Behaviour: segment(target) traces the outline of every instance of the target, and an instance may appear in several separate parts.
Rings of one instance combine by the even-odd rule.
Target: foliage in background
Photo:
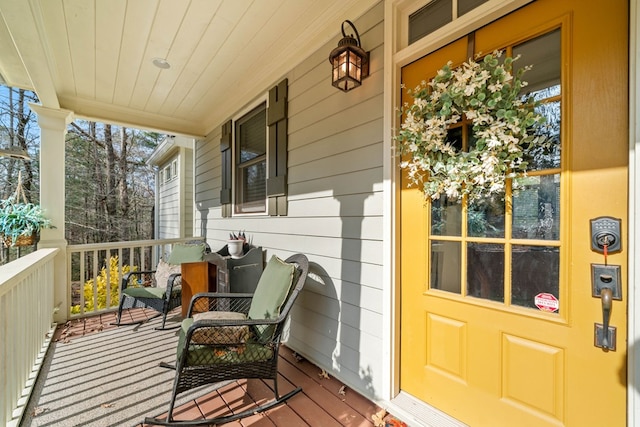
[[[4,157],[0,158],[0,199],[6,199],[16,191],[19,171],[22,175],[22,185],[28,202],[37,204],[39,200],[39,159],[40,133],[35,114],[29,107],[28,103],[38,103],[39,101],[36,95],[32,92],[21,89],[10,88],[0,85],[0,148],[7,148],[11,147],[26,150],[33,160],[27,161]]]
[[[90,312],[107,308],[107,286],[109,290],[109,303],[108,307],[117,307],[119,302],[119,289],[121,278],[123,276],[132,270],[129,265],[122,265],[122,275],[121,277],[118,267],[118,256],[111,256],[109,262],[109,275],[108,279],[106,267],[101,268],[99,275],[96,277],[97,301],[97,307],[95,307],[93,286],[94,282],[92,279],[86,281],[83,287],[84,303],[85,311]],[[81,311],[81,305],[73,305],[71,308],[71,314],[79,314]],[[133,269],[135,272],[135,266]]]
[[[155,201],[155,170],[145,162],[164,135],[156,133],[84,121],[77,121],[71,124],[67,137],[66,149],[67,167],[66,236],[70,243],[88,243],[122,241],[149,239],[153,237],[153,209]]]
[[[155,200],[155,169],[145,162],[165,135],[158,133],[80,120],[76,120],[69,125],[66,139],[65,168],[66,182],[65,237],[69,244],[77,244],[136,240],[153,238],[153,212]],[[0,148],[16,147],[27,150],[33,160],[29,162],[0,156],[0,199],[6,199],[15,192],[18,182],[18,174],[22,173],[22,183],[28,202],[39,204],[40,132],[35,113],[29,108],[29,103],[39,103],[37,96],[32,92],[0,85]],[[7,258],[7,251],[0,251],[0,264],[16,257],[15,251],[11,248]],[[28,253],[33,247],[21,248],[21,255]]]

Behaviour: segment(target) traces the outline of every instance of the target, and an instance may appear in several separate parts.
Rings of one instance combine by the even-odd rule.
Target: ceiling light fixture
[[[170,64],[166,59],[162,58],[153,58],[152,61],[153,65],[161,69],[169,69],[171,65]]]
[[[342,24],[342,32],[343,38],[339,41],[338,46],[330,53],[329,60],[332,65],[332,85],[345,92],[361,85],[362,80],[369,75],[369,61],[370,53],[362,49],[358,32],[353,23],[346,19]],[[355,39],[353,35],[346,35],[345,30],[345,24],[350,25],[355,33]]]

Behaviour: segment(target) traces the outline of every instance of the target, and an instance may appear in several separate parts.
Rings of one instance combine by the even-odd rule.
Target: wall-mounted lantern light
[[[330,53],[329,59],[332,65],[332,85],[346,92],[361,85],[362,80],[369,75],[369,59],[370,53],[363,50],[361,46],[359,34],[351,21],[345,20],[342,24],[342,33],[343,37],[336,48]],[[355,33],[355,39],[353,35],[346,35],[345,30],[345,24],[349,24]]]

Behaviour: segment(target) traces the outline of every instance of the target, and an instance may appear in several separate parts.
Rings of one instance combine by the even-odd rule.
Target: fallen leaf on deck
[[[36,407],[32,409],[31,415],[34,417],[36,417],[41,414],[49,410],[48,409],[47,407]]]
[[[115,404],[111,403],[104,403],[100,405],[103,408],[111,408],[115,406]]]
[[[329,376],[327,372],[324,369],[320,371],[322,372],[318,374],[319,377],[325,379],[329,379]]]
[[[380,411],[372,415],[372,419],[375,427],[384,427],[385,425],[384,417],[385,417],[387,413],[386,410],[382,409]]]
[[[293,352],[292,355],[294,359],[298,362],[300,362],[304,360],[304,358],[295,352]]]
[[[339,395],[344,396],[346,395],[346,386],[344,385],[339,389],[338,393]]]

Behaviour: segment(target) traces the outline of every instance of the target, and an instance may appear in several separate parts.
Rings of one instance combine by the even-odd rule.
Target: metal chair
[[[180,244],[173,247],[167,262],[160,260],[156,270],[142,271],[131,271],[122,278],[120,289],[120,300],[115,325],[122,326],[142,323],[146,320],[122,323],[122,313],[124,309],[137,308],[150,308],[158,312],[153,318],[163,316],[161,327],[155,328],[159,330],[178,328],[179,324],[170,328],[165,327],[167,316],[173,309],[181,306],[181,278],[180,267],[181,263],[202,261],[207,246],[204,242],[199,244]]]
[[[308,261],[305,255],[295,254],[283,262],[274,256],[268,263],[260,278],[254,294],[217,293],[201,293],[194,296],[191,300],[187,318],[182,321],[177,349],[175,366],[164,363],[160,365],[177,370],[166,419],[146,417],[144,423],[149,424],[179,426],[218,425],[261,412],[280,404],[302,390],[297,388],[281,397],[278,392],[277,373],[278,353],[285,322],[296,299],[303,287],[308,273]],[[274,380],[274,399],[266,403],[240,413],[202,420],[178,421],[172,417],[177,396],[181,393],[196,387],[225,381],[254,378]]]

